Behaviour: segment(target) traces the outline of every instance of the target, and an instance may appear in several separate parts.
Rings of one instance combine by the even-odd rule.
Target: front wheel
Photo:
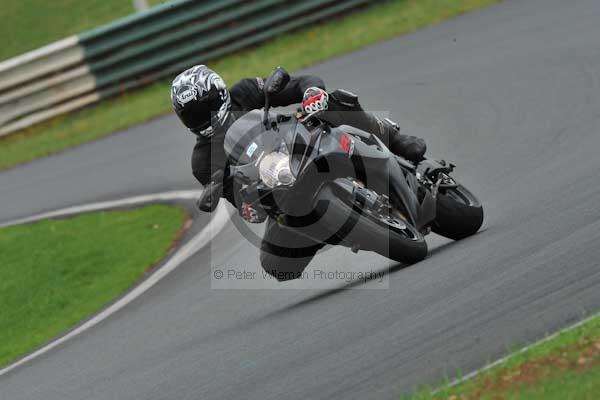
[[[342,221],[341,228],[332,233],[342,242],[349,244],[358,244],[361,249],[372,251],[398,262],[410,264],[423,260],[427,255],[427,244],[422,234],[404,219],[400,213],[393,212],[385,214],[356,209],[349,201],[345,201],[340,198],[340,193],[336,193],[331,187],[325,187],[320,194],[320,198],[327,201],[320,204],[327,204],[326,210],[317,211],[320,216],[319,225],[326,228],[339,227]]]
[[[436,217],[432,227],[432,231],[445,237],[455,240],[463,239],[476,233],[483,223],[483,208],[479,200],[468,189],[458,183],[456,186],[440,191],[437,196]]]

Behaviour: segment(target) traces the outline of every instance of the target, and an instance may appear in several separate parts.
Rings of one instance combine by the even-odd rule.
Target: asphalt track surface
[[[458,162],[458,176],[482,198],[487,213],[483,231],[476,236],[457,243],[430,236],[430,257],[408,268],[391,268],[388,289],[375,290],[375,283],[335,283],[323,290],[211,290],[211,268],[258,265],[258,251],[231,226],[219,233],[212,244],[120,312],[80,336],[0,378],[0,399],[191,399],[222,398],[267,399],[394,398],[420,384],[429,383],[480,367],[505,353],[507,348],[533,341],[600,308],[600,156],[600,3],[596,1],[529,0],[509,1],[331,61],[309,69],[325,78],[330,87],[352,88],[359,93],[364,105],[373,110],[389,110],[406,131],[426,138],[430,153]],[[1,221],[53,208],[129,195],[195,187],[188,168],[192,138],[184,135],[173,117],[167,117],[108,138],[0,174]],[[388,264],[382,257],[335,248],[318,256],[309,268],[334,269],[368,264],[385,271]],[[271,287],[297,289],[298,283],[266,283]]]

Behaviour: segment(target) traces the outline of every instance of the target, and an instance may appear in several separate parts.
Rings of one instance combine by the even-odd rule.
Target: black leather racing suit
[[[264,107],[265,102],[263,89],[265,78],[242,79],[230,89],[232,105],[230,119],[223,129],[217,131],[209,138],[199,136],[192,155],[192,171],[197,180],[204,185],[210,183],[212,174],[219,169],[226,170],[226,157],[223,144],[227,128],[236,119],[250,111]],[[339,121],[330,121],[337,125],[346,124],[376,135],[386,143],[391,151],[415,162],[421,161],[427,147],[423,140],[412,136],[402,135],[396,125],[388,120],[380,120],[363,110],[354,94],[343,91],[333,91],[329,97],[329,114],[334,119],[339,115]],[[323,244],[312,241],[278,225],[276,221],[269,218],[261,246],[260,258],[263,268],[280,280],[294,279],[299,276]],[[306,75],[293,77],[285,88],[271,98],[271,106],[276,107],[301,103],[305,90],[311,87],[319,87],[325,90],[325,85],[322,79],[315,76]],[[235,206],[230,182],[226,176],[224,187],[224,196]]]

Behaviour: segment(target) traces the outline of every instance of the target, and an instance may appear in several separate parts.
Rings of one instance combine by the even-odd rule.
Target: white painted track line
[[[521,354],[530,349],[553,339],[562,334],[577,328],[598,317],[600,314],[594,314],[580,321],[561,330],[551,334],[538,341],[524,347],[515,352],[486,365],[481,368],[471,372],[464,376],[453,381],[448,384],[448,387],[454,387],[483,373],[496,366],[503,364],[519,354]],[[442,388],[432,391],[433,395],[443,389]]]
[[[220,202],[209,223],[197,234],[178,250],[159,268],[146,279],[117,301],[73,330],[21,359],[0,370],[0,376],[4,375],[11,371],[62,344],[74,337],[96,325],[121,309],[147,291],[194,254],[209,243],[223,228],[231,216],[224,202]],[[55,217],[61,217],[81,213],[153,202],[196,199],[201,191],[189,191],[178,191],[139,196],[118,200],[95,203],[87,205],[71,207],[55,211],[39,214],[2,224],[1,227],[25,223]]]
[[[184,200],[192,200],[199,197],[201,190],[188,190],[184,191],[175,191],[136,196],[127,198],[109,201],[99,202],[65,208],[48,212],[41,213],[26,217],[2,223],[0,223],[0,228],[51,218],[63,217],[81,213],[97,211],[120,207],[124,207],[153,202]]]

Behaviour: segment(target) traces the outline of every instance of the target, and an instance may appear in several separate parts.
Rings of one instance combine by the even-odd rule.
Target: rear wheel
[[[458,240],[474,234],[478,231],[483,222],[483,209],[479,200],[465,187],[457,183],[456,186],[445,189],[441,189],[437,196],[436,217],[432,227],[432,231],[438,234],[454,240]]]

